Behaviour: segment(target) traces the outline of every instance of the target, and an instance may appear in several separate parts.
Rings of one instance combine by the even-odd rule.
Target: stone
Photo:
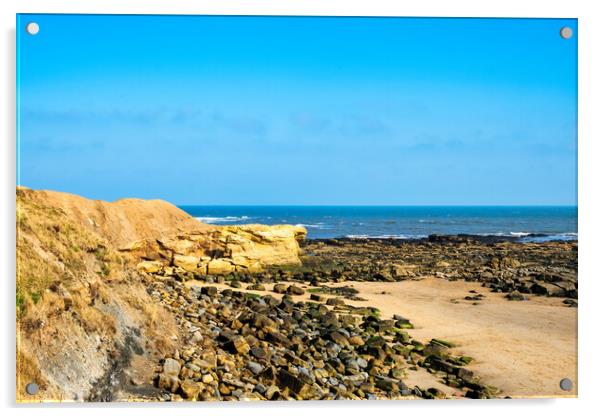
[[[282,294],[286,293],[287,288],[285,284],[284,284],[279,283],[274,285],[273,290],[275,293]]]
[[[206,374],[202,376],[202,382],[206,384],[209,384],[213,383],[214,379],[212,375],[210,374]]]
[[[215,259],[208,262],[207,268],[207,274],[216,275],[223,274],[227,274],[231,273],[235,271],[235,266],[229,261],[221,259]]]
[[[273,331],[268,332],[266,338],[268,341],[288,347],[291,345],[291,341],[284,335],[276,330],[271,330]]]
[[[249,345],[243,336],[237,336],[228,343],[230,347],[230,349],[239,354],[243,354],[244,355],[248,354],[250,350],[250,346]]]
[[[443,399],[446,397],[444,392],[436,388],[432,387],[426,390],[424,397],[428,399]]]
[[[163,374],[167,375],[168,376],[176,376],[176,378],[179,374],[181,369],[181,365],[178,361],[171,358],[167,358],[164,362],[163,367]]]
[[[209,296],[212,297],[216,296],[218,292],[218,290],[216,287],[212,286],[203,286],[201,289],[201,293]]]
[[[384,377],[382,376],[377,378],[376,383],[376,387],[387,392],[395,392],[399,390],[399,388],[396,380],[389,377]]]
[[[356,335],[357,336],[353,336],[348,339],[349,344],[355,346],[360,346],[364,345],[364,341],[360,336]]]
[[[464,368],[459,368],[457,372],[457,377],[467,382],[474,382],[474,373],[471,371]]]
[[[274,385],[269,385],[265,393],[265,398],[269,400],[273,400],[277,399],[280,395],[280,390],[278,386]]]
[[[332,341],[344,347],[350,345],[348,338],[340,332],[336,331],[330,333],[330,337]]]
[[[336,313],[330,311],[320,316],[322,317],[320,317],[321,324],[327,327],[332,326],[336,327],[340,325],[339,324],[338,318]]]
[[[263,291],[267,290],[266,289],[264,285],[257,283],[256,284],[252,284],[247,287],[248,290]]]
[[[263,348],[255,346],[256,347],[252,347],[250,351],[253,356],[258,359],[262,360],[267,358],[268,354],[268,352]]]
[[[188,379],[183,381],[180,385],[181,394],[185,399],[192,400],[196,400],[201,390],[201,388],[198,383]]]
[[[262,314],[258,313],[256,313],[253,317],[252,322],[253,326],[257,328],[263,329],[268,328],[275,328],[277,327],[277,323],[275,321],[268,317]]]
[[[434,339],[431,339],[430,343],[434,345],[437,345],[448,348],[453,348],[456,346],[452,342],[440,339],[432,338]]]
[[[305,291],[304,289],[300,287],[295,285],[292,285],[287,288],[287,293],[291,295],[302,295],[306,292]]]
[[[136,266],[139,271],[151,274],[157,273],[163,269],[163,263],[159,261],[143,261],[139,263]]]
[[[248,361],[246,365],[246,366],[253,374],[258,375],[263,371],[264,367],[260,364],[256,362],[252,361]]]
[[[199,272],[199,266],[200,258],[195,256],[191,256],[175,254],[173,258],[173,265],[181,268],[187,271],[194,272]]]
[[[345,304],[344,300],[339,298],[332,297],[327,300],[326,304],[330,306],[341,306],[345,305]]]
[[[309,385],[296,376],[284,369],[280,369],[277,376],[277,381],[280,388],[288,388],[289,390],[302,397],[305,392],[309,389]]]
[[[533,284],[530,288],[531,293],[547,296],[559,296],[561,297],[565,295],[565,290],[551,283],[540,282]]]
[[[519,292],[515,290],[506,295],[506,298],[512,301],[524,301],[528,299],[526,296]]]
[[[178,390],[179,386],[179,379],[175,376],[168,375],[164,374],[159,374],[157,381],[157,387],[164,390],[174,393]]]
[[[220,384],[218,389],[221,395],[226,396],[230,395],[231,393],[231,389],[225,384]]]

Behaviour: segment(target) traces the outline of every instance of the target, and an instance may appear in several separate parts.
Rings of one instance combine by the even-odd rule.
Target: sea
[[[179,206],[185,211],[202,222],[219,225],[234,224],[288,224],[304,226],[307,230],[309,239],[354,238],[422,239],[434,234],[443,235],[454,235],[465,234],[479,236],[491,236],[508,237],[518,241],[529,242],[560,240],[577,240],[577,207],[573,206]]]

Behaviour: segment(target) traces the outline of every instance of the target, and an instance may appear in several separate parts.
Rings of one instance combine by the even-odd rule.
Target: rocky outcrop
[[[287,225],[279,225],[271,226],[253,224],[247,225],[216,227],[210,231],[182,234],[169,238],[139,241],[119,249],[140,260],[138,266],[139,270],[155,273],[161,268],[170,275],[178,269],[201,275],[210,274],[227,274],[233,272],[258,272],[269,266],[286,265],[300,265],[299,253],[300,255],[299,241],[305,238],[306,230],[302,227]]]

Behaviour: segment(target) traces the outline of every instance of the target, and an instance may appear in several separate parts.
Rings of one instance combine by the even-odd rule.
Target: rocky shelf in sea
[[[450,355],[451,342],[434,339],[425,344],[413,339],[405,329],[413,327],[408,319],[397,315],[390,319],[381,319],[376,309],[367,307],[359,308],[350,307],[340,301],[327,303],[317,295],[312,297],[313,301],[298,301],[294,299],[302,293],[287,286],[284,295],[262,295],[203,284],[198,286],[183,283],[173,279],[155,279],[148,287],[149,294],[174,314],[181,330],[181,348],[158,364],[156,383],[161,392],[155,397],[160,400],[288,400],[445,398],[446,394],[439,389],[409,385],[404,381],[410,371],[427,371],[455,390],[458,397],[487,398],[495,396],[497,390],[481,383],[466,366],[472,358]]]
[[[302,245],[305,254],[302,258],[303,266],[299,273],[312,276],[314,285],[322,282],[373,281],[393,282],[430,276],[452,280],[478,281],[495,292],[506,292],[510,300],[524,300],[526,295],[538,295],[564,297],[572,299],[566,303],[570,306],[576,306],[578,294],[577,269],[578,241],[556,241],[523,243],[510,238],[463,236],[432,236],[427,239],[415,240],[373,239],[348,239],[306,240]]]

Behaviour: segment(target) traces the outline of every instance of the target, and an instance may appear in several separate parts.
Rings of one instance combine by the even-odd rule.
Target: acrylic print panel
[[[577,302],[576,95],[577,21],[573,19],[478,19],[60,15],[18,15],[17,324],[17,401],[180,401],[571,397],[577,394]]]

